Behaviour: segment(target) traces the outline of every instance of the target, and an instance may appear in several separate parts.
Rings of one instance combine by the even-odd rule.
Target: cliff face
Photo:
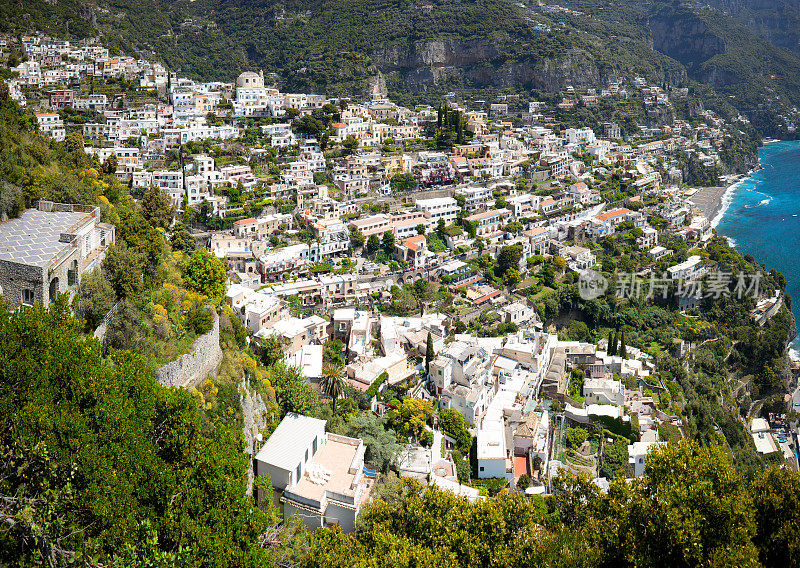
[[[774,45],[800,53],[800,0],[706,0],[705,4],[729,14]]]
[[[716,55],[725,53],[726,49],[725,41],[711,31],[706,23],[694,14],[689,12],[662,11],[648,18],[648,27],[652,37],[652,48],[673,58],[689,67],[696,67]]]
[[[377,49],[370,55],[378,69],[385,73],[394,73],[405,88],[420,90],[449,81],[465,82],[479,86],[535,88],[556,91],[570,85],[577,87],[597,85],[615,73],[613,69],[603,73],[594,58],[582,50],[573,50],[561,57],[553,58],[538,58],[530,57],[520,60],[511,59],[494,43],[484,40],[462,40],[446,38],[417,42],[408,46],[394,45]],[[679,81],[686,77],[680,73],[671,79]]]

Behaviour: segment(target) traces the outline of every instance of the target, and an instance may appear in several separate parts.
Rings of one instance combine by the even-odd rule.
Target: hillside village
[[[367,97],[330,98],[312,93],[281,93],[263,73],[244,72],[234,83],[197,83],[152,62],[112,54],[95,40],[76,44],[43,36],[0,39],[0,49],[24,55],[6,80],[10,97],[34,114],[40,133],[66,144],[77,143],[138,199],[153,187],[163,192],[174,220],[228,269],[223,303],[246,330],[248,349],[257,354],[275,349],[328,399],[359,400],[357,407],[392,422],[405,436],[392,468],[401,476],[417,478],[477,501],[506,488],[532,494],[551,493],[553,479],[562,471],[586,474],[604,491],[613,476],[640,477],[651,448],[688,435],[687,393],[677,378],[701,363],[703,344],[718,345],[711,357],[725,362],[734,348],[702,318],[711,300],[732,294],[739,272],[714,289],[711,280],[736,263],[732,249],[714,230],[727,187],[745,172],[738,156],[746,118],[727,120],[704,108],[682,115],[689,89],[665,89],[636,77],[579,91],[568,86],[552,101],[535,101],[507,95],[494,101],[461,100],[455,93],[438,106],[401,107],[387,98],[378,80]],[[337,524],[350,531],[382,472],[361,439],[327,431],[325,420],[288,412],[269,437],[250,440],[256,474],[267,472],[286,516],[300,512],[309,527]],[[53,301],[98,267],[115,240],[115,228],[94,204],[66,205],[44,201],[0,225],[0,269],[16,277],[0,279],[2,294],[12,307]],[[760,400],[740,388],[724,395],[726,408],[737,408],[759,458],[798,467],[786,413],[759,417]],[[749,282],[748,324],[757,331],[788,310],[776,276]],[[338,359],[347,394],[325,391],[327,368]],[[612,109],[619,117],[588,125],[580,119],[593,109]],[[607,289],[577,297],[588,275],[602,276]],[[23,234],[41,250],[14,249]],[[725,426],[708,426],[722,437]]]

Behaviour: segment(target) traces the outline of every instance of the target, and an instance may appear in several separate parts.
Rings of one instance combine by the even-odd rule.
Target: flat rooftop
[[[47,212],[34,209],[29,209],[24,211],[20,217],[0,223],[0,259],[32,266],[46,267],[54,256],[55,256],[69,244],[60,241],[61,234],[65,232],[85,218],[90,219],[91,215],[80,212]]]
[[[330,479],[322,485],[312,482],[308,475],[304,474],[299,482],[289,489],[289,493],[294,494],[300,497],[318,502],[322,500],[325,490],[347,495],[353,495],[351,487],[356,475],[349,473],[350,466],[358,450],[358,446],[345,443],[329,437],[327,442],[321,446],[311,460],[311,463],[320,465],[331,473]]]

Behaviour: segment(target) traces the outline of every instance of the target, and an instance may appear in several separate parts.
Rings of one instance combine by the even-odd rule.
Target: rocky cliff
[[[800,53],[800,0],[705,0],[708,5],[729,14],[755,32],[764,37],[774,45]]]
[[[690,11],[674,11],[668,8],[653,15],[648,19],[648,26],[652,39],[652,48],[673,58],[690,68],[698,66],[716,55],[725,53],[726,47],[724,39],[711,31],[707,23]]]

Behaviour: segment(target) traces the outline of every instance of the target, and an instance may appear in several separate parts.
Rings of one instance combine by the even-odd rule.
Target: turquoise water
[[[800,323],[800,142],[796,141],[769,143],[760,149],[759,158],[763,168],[737,184],[726,198],[730,200],[730,205],[724,212],[716,228],[719,233],[727,237],[739,252],[752,255],[760,262],[765,263],[768,269],[774,268],[782,273],[787,281],[787,288],[793,299],[793,312],[796,319]],[[798,339],[796,337],[791,349],[798,353]]]

